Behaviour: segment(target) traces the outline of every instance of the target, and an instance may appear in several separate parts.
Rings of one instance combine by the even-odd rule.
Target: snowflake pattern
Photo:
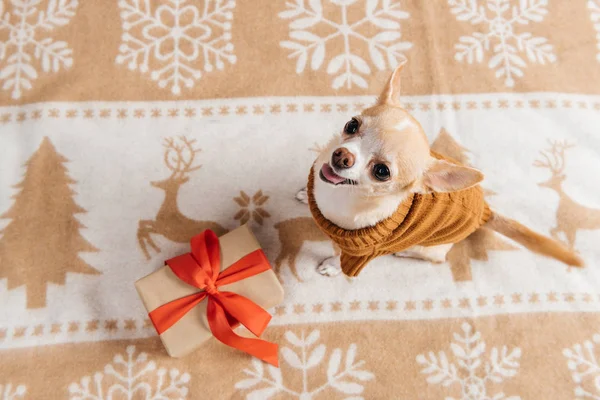
[[[505,345],[500,349],[492,348],[489,359],[484,365],[482,359],[486,346],[479,332],[473,332],[472,326],[465,322],[462,326],[463,336],[457,333],[453,335],[455,342],[451,343],[451,350],[457,362],[452,364],[443,350],[437,354],[430,352],[425,355],[421,354],[416,357],[417,362],[424,367],[421,372],[428,375],[427,382],[431,384],[440,384],[445,387],[458,383],[461,390],[460,400],[520,400],[519,396],[505,397],[504,393],[498,393],[493,396],[487,393],[489,382],[500,383],[506,379],[515,376],[519,367],[519,361],[521,354],[520,348],[514,348],[511,352]],[[446,400],[456,400],[451,397],[446,397]]]
[[[312,400],[320,393],[328,392],[327,398],[331,398],[335,392],[353,396],[345,399],[359,400],[364,398],[359,396],[364,390],[364,384],[358,383],[373,380],[374,374],[362,369],[365,361],[355,361],[357,348],[356,344],[351,344],[346,352],[344,363],[342,367],[342,350],[338,348],[334,349],[330,355],[326,373],[326,382],[319,386],[313,388],[309,388],[309,371],[321,364],[326,355],[326,347],[323,343],[315,346],[320,336],[319,330],[313,330],[307,337],[303,332],[300,338],[291,331],[286,331],[285,338],[293,347],[281,347],[281,354],[284,361],[293,370],[298,371],[301,375],[301,389],[295,390],[287,386],[280,369],[267,365],[268,374],[266,373],[263,364],[256,359],[252,360],[252,369],[246,369],[242,371],[249,377],[236,383],[235,388],[242,390],[252,389],[246,396],[246,400],[266,400],[278,394],[285,394],[301,400]]]
[[[467,21],[474,25],[487,24],[487,32],[473,32],[471,36],[461,36],[455,47],[456,52],[455,59],[460,62],[465,61],[470,64],[484,62],[484,52],[493,51],[487,66],[494,71],[497,78],[504,78],[504,84],[508,87],[513,87],[515,83],[515,77],[524,77],[523,69],[528,65],[522,56],[523,52],[530,62],[539,64],[554,63],[556,59],[553,47],[546,38],[533,36],[530,32],[517,33],[514,28],[517,24],[526,25],[532,22],[541,22],[547,13],[548,0],[519,0],[517,5],[511,6],[511,0],[485,0],[486,6],[479,5],[477,0],[448,0],[452,12],[459,21]]]
[[[574,392],[577,400],[589,399],[600,400],[600,363],[599,365],[596,349],[596,345],[600,343],[600,334],[595,334],[592,339],[584,341],[583,344],[576,344],[571,348],[563,349],[563,355],[568,359],[567,364],[568,368],[571,372],[572,378],[576,385]]]
[[[73,64],[72,51],[64,41],[57,41],[46,35],[57,27],[66,26],[74,15],[78,4],[77,0],[49,0],[45,11],[40,8],[41,0],[9,0],[13,8],[12,13],[4,10],[4,1],[0,1],[0,32],[8,30],[8,39],[0,44],[0,81],[3,81],[2,90],[11,90],[12,99],[20,99],[24,90],[33,89],[32,81],[39,77],[34,60],[39,60],[43,72],[59,72],[61,68],[69,69]]]
[[[240,191],[240,196],[232,198],[240,207],[240,209],[233,218],[240,221],[240,225],[247,223],[251,218],[260,225],[263,225],[264,220],[270,217],[270,215],[263,206],[269,200],[269,196],[264,195],[262,191],[258,190],[251,199],[244,191]]]
[[[202,11],[194,4],[201,3],[184,0],[170,0],[153,8],[152,4],[158,2],[154,0],[120,0],[118,4],[121,12],[123,30],[122,43],[119,48],[120,53],[116,58],[116,64],[126,64],[130,70],[138,69],[142,73],[150,72],[150,78],[158,82],[159,88],[165,88],[169,84],[173,95],[179,95],[183,86],[192,89],[195,81],[201,78],[203,69],[206,73],[213,71],[215,66],[219,70],[224,70],[225,61],[235,65],[236,57],[233,53],[234,47],[231,41],[231,31],[233,15],[232,10],[235,6],[235,0],[203,0]],[[196,65],[203,62],[201,69]]]
[[[355,21],[350,20],[349,8],[359,3],[355,0],[324,0],[340,10],[338,19],[329,18],[325,13],[322,0],[308,0],[308,7],[303,0],[289,0],[286,4],[286,10],[278,14],[280,18],[290,20],[290,40],[280,42],[281,47],[291,50],[288,58],[296,58],[296,70],[298,74],[304,71],[310,59],[310,69],[319,70],[324,63],[328,49],[327,45],[337,39],[343,43],[343,51],[333,56],[327,63],[327,73],[334,76],[331,87],[338,89],[344,86],[349,89],[354,85],[365,88],[369,85],[363,75],[371,74],[371,68],[365,59],[358,55],[358,47],[361,43],[367,47],[372,64],[379,70],[386,70],[386,64],[392,69],[407,59],[403,53],[412,47],[412,43],[400,40],[400,21],[408,18],[409,14],[401,10],[399,4],[388,0],[364,0],[364,10],[365,16]],[[315,29],[326,29],[332,33],[324,36],[316,34]],[[373,35],[366,35],[367,28],[378,31]],[[330,50],[339,48],[331,45]]]
[[[0,384],[0,400],[14,400],[18,398],[22,398],[26,392],[26,387],[23,385],[17,385],[14,389],[12,385],[9,383],[5,385]]]
[[[155,361],[149,361],[146,353],[141,353],[134,357],[135,351],[135,346],[131,345],[126,348],[126,357],[118,353],[113,359],[113,364],[105,365],[104,372],[96,372],[92,378],[88,376],[83,377],[79,383],[73,383],[68,387],[71,400],[97,400],[112,399],[118,394],[130,399],[137,398],[143,398],[147,400],[161,400],[186,398],[188,391],[187,385],[190,380],[190,376],[187,372],[182,374],[176,369],[168,370],[168,383],[166,382],[167,372],[165,368],[157,369]],[[156,389],[151,388],[153,382]]]
[[[588,8],[590,9],[591,17],[591,21],[593,22],[596,33],[597,45],[598,52],[596,56],[597,59],[600,63],[600,0],[588,0]]]

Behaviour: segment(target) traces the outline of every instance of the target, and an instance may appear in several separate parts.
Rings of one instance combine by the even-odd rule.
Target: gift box
[[[243,325],[256,336],[260,336],[272,317],[264,310],[280,304],[283,300],[283,288],[267,260],[258,242],[248,227],[244,225],[218,238],[211,230],[202,232],[191,240],[191,252],[166,261],[166,265],[136,282],[135,286],[169,355],[173,357],[182,357],[199,347],[207,340],[214,337],[225,344],[241,350],[277,366],[277,345],[257,338],[243,337],[235,333]]]

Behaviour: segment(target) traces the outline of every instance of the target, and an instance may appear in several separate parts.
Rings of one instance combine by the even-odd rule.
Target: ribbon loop
[[[220,273],[220,248],[218,236],[212,231],[207,230],[191,239],[191,252],[165,261],[178,278],[201,291],[167,303],[150,312],[149,316],[159,334],[167,330],[200,302],[207,298],[207,317],[210,329],[216,339],[227,345],[243,351],[273,365],[278,367],[278,348],[276,344],[255,338],[246,338],[238,335],[232,330],[238,323],[243,325],[255,335],[260,336],[272,318],[266,311],[249,299],[236,293],[219,291],[219,287],[256,275],[270,269],[270,266],[263,251],[259,249],[248,254]]]

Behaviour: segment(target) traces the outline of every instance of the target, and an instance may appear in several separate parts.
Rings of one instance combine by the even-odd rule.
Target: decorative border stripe
[[[120,104],[121,103],[56,103],[37,104],[18,107],[0,107],[0,124],[34,122],[46,120],[79,120],[180,119],[197,119],[207,117],[254,116],[305,113],[356,113],[373,103],[375,97],[366,97],[340,98],[317,98],[298,99],[294,98],[240,99],[225,100],[219,103],[202,101],[182,103],[177,102]],[[588,110],[600,111],[600,96],[561,95],[561,100],[550,94],[537,94],[532,96],[516,95],[496,95],[492,100],[490,95],[468,95],[441,99],[435,96],[429,96],[422,98],[407,98],[403,103],[407,111],[434,112],[521,109],[543,109]],[[256,105],[256,100],[263,101]]]
[[[394,320],[394,316],[404,315],[409,319],[420,318],[425,319],[440,312],[457,311],[464,317],[483,316],[500,312],[514,311],[514,307],[527,305],[535,308],[522,311],[533,312],[548,312],[548,308],[560,308],[565,311],[578,312],[600,312],[600,293],[585,293],[532,292],[526,293],[501,294],[469,297],[409,300],[378,300],[362,301],[285,304],[270,310],[275,317],[271,325],[302,323],[305,321],[295,321],[293,318],[310,316],[313,320],[329,317],[328,321],[340,314],[362,316],[367,312],[376,319],[385,318]],[[0,327],[0,348],[24,347],[43,343],[61,343],[67,341],[81,341],[99,339],[116,339],[146,337],[156,334],[150,319],[115,319],[76,320],[26,326]],[[474,314],[463,314],[470,311]]]

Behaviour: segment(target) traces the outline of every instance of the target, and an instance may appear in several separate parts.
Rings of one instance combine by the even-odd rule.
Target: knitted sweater
[[[483,196],[483,192],[480,186],[475,186],[468,189],[450,193],[412,194],[401,203],[393,215],[371,227],[353,230],[347,230],[339,227],[324,217],[318,208],[314,196],[314,165],[309,174],[307,189],[310,210],[319,228],[341,248],[341,269],[348,276],[357,276],[370,261],[377,257],[403,251],[415,245],[430,246],[460,242],[485,223],[491,217],[491,212]],[[456,161],[431,152],[434,157],[458,164]]]

